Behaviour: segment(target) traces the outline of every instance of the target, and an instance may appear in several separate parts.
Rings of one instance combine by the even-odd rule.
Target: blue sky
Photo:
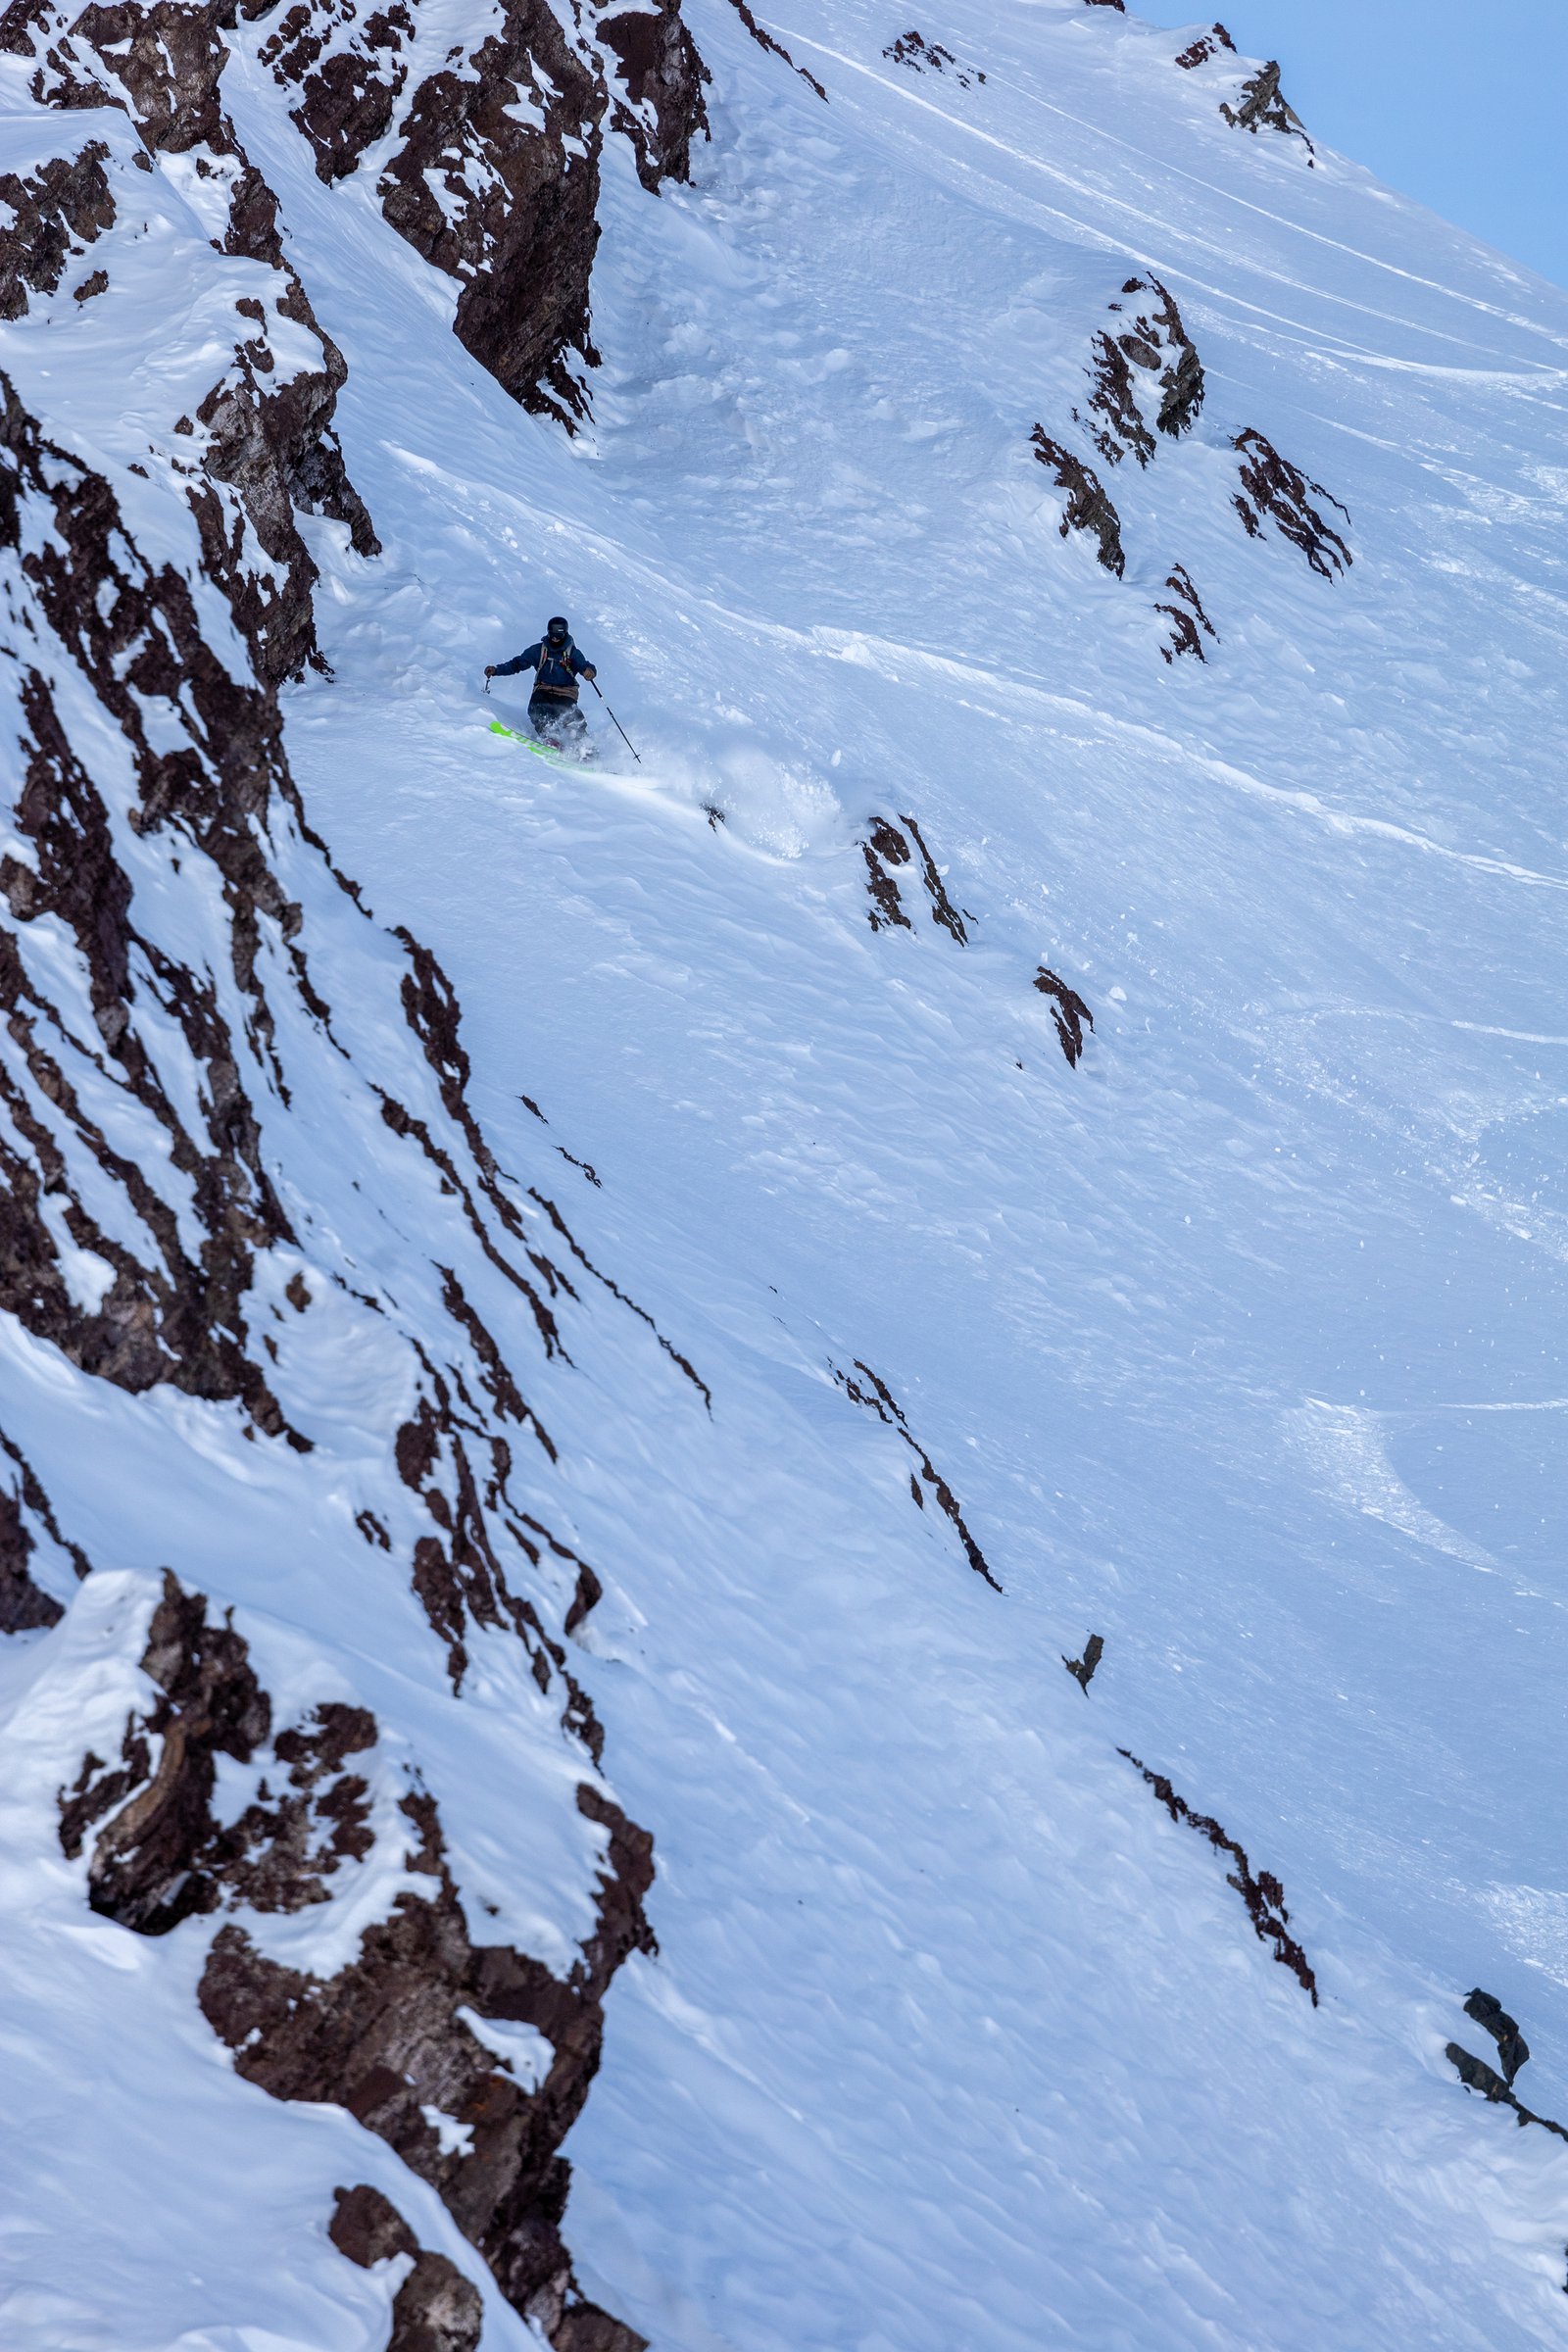
[[[1413,197],[1561,284],[1568,284],[1568,156],[1561,102],[1568,79],[1568,0],[1219,0],[1218,12],[1244,53],[1281,60],[1284,91],[1312,132]],[[1128,0],[1129,11],[1167,27],[1210,20],[1194,0]]]

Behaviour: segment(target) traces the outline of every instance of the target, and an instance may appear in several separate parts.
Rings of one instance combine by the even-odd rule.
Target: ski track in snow
[[[1531,1050],[1564,1044],[1565,371],[1568,303],[1340,162],[1225,129],[1211,78],[1173,70],[1179,40],[1105,10],[952,0],[921,27],[991,75],[966,92],[881,62],[902,21],[855,0],[766,23],[829,80],[828,104],[751,41],[728,0],[693,0],[688,18],[715,75],[694,184],[649,199],[612,137],[594,295],[595,420],[576,443],[514,406],[445,330],[451,292],[378,216],[373,169],[323,187],[242,26],[222,93],[282,207],[291,257],[351,368],[337,422],[386,553],[368,565],[309,524],[332,678],[285,695],[289,754],[313,819],[376,911],[432,943],[462,998],[476,1106],[508,1171],[551,1166],[574,1230],[711,1384],[710,1419],[638,1326],[538,1383],[578,1542],[608,1588],[580,1637],[619,1801],[656,1833],[658,1959],[630,1961],[611,1995],[605,2063],[572,2136],[568,2234],[584,2288],[670,2352],[1526,2352],[1561,2330],[1568,2156],[1462,2091],[1443,2054],[1478,1983],[1515,2008],[1536,2054],[1520,2095],[1568,2121],[1568,1914],[1558,1812],[1568,1621],[1562,1432],[1564,1079]],[[0,1659],[17,1830],[0,1862],[11,1934],[18,2285],[0,2308],[15,2352],[368,2352],[385,2342],[390,2291],[325,2243],[334,2183],[377,2181],[431,2247],[465,2255],[445,2209],[341,2109],[281,2107],[239,2082],[198,2014],[186,1929],[153,1951],[36,1869],[62,1773],[125,1715],[114,1644],[175,1545],[305,1689],[304,1626],[367,1704],[407,1710],[471,1880],[553,1966],[582,1932],[581,1850],[517,1789],[558,1777],[510,1651],[485,1644],[463,1707],[422,1688],[423,1622],[407,1594],[372,1619],[312,1562],[340,1557],[358,1431],[397,1418],[389,1372],[344,1303],[284,1401],[332,1446],[283,1480],[220,1413],[158,1390],[66,1434],[46,1349],[6,1339],[7,1418],[111,1575],[84,1588],[55,1681]],[[1066,430],[1093,332],[1134,268],[1171,285],[1210,373],[1195,433],[1110,474],[1129,553],[1122,582],[1068,538],[1029,430]],[[633,770],[596,706],[603,769],[558,773],[485,732],[521,703],[480,678],[564,609],[645,762]],[[1236,520],[1233,433],[1250,424],[1348,506],[1352,569],[1332,582]],[[1169,1817],[1116,1750],[1138,1755],[1280,1879],[1322,2006],[1254,1938],[1223,1855]],[[914,930],[872,935],[858,840],[874,817],[916,821],[972,934],[957,946],[906,883]],[[986,1589],[899,1432],[833,1383],[857,1361],[883,1378],[1006,1590]],[[1181,561],[1219,631],[1207,666],[1161,663],[1152,607]],[[352,1240],[395,1289],[420,1206],[389,1194]],[[1086,997],[1096,1027],[1071,1070],[1032,978],[1044,963]],[[142,443],[103,348],[82,415],[117,459]],[[146,263],[176,367],[199,338]],[[484,2352],[536,2340],[488,2293]],[[1107,1646],[1087,1694],[1062,1670],[1093,1629]],[[51,354],[12,328],[19,381]],[[85,2097],[62,2113],[61,2035]]]

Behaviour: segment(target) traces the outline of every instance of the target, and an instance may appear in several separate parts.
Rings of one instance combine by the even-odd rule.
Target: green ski
[[[574,767],[593,765],[596,755],[591,744],[579,753],[572,753],[527,732],[511,728],[496,720],[491,720],[490,731],[515,742],[535,756],[553,764]]]
[[[546,743],[534,735],[508,727],[498,720],[491,720],[490,731],[517,743],[534,755],[554,764],[578,764],[556,746]]]

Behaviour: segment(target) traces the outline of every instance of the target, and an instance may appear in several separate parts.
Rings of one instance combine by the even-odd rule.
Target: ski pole
[[[600,700],[604,703],[608,713],[637,763],[642,764],[640,756],[636,751],[603,694],[598,687],[596,678],[589,680]]]

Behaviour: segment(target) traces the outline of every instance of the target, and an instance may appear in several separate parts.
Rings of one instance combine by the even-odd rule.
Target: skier
[[[548,621],[545,636],[510,662],[485,667],[485,677],[507,677],[531,669],[535,674],[526,715],[536,736],[563,749],[586,746],[587,726],[578,705],[578,677],[595,678],[595,668],[574,646],[565,617],[557,614]]]

